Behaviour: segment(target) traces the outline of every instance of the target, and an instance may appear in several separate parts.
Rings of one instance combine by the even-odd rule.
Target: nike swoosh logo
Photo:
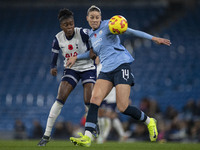
[[[153,138],[156,138],[156,133],[154,129],[154,134]]]

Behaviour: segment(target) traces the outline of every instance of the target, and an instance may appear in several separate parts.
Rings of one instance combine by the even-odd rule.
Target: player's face
[[[87,20],[91,28],[94,30],[99,28],[101,20],[101,16],[100,12],[96,11],[92,11],[88,13]]]
[[[68,37],[71,37],[73,35],[74,31],[74,25],[75,27],[74,23],[74,19],[72,18],[66,18],[68,19],[64,19],[60,24],[61,29],[66,33],[64,34]]]

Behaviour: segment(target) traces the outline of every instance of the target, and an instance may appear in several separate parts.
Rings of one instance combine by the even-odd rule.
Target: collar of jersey
[[[94,31],[98,30],[101,26],[102,21],[101,20],[99,27],[98,28],[94,30],[92,29]]]
[[[72,36],[69,38],[65,35],[65,36],[67,40],[70,40],[74,37],[75,31]]]

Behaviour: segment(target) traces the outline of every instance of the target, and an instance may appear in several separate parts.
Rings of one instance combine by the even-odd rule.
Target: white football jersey
[[[64,31],[59,32],[56,36],[56,37],[58,41],[59,46],[62,51],[62,54],[65,58],[64,63],[64,67],[66,67],[67,60],[68,58],[73,56],[77,56],[78,54],[85,53],[88,49],[86,45],[87,44],[83,42],[80,32],[81,28],[79,28],[75,27],[74,29],[75,33],[72,39],[70,40],[67,39],[65,34]],[[92,59],[84,59],[82,60],[77,60],[73,66],[70,68],[77,71],[85,71],[93,69],[95,69],[94,63]],[[55,53],[59,53],[59,51],[55,49],[53,49],[51,50]]]
[[[106,96],[104,100],[108,103],[116,103],[116,91],[115,87],[113,87],[109,94]],[[101,70],[102,66],[103,65],[99,63],[97,66],[97,76],[98,76]]]

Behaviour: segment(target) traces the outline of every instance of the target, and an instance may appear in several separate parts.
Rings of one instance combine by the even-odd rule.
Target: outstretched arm
[[[77,59],[79,60],[84,59],[90,59],[90,51],[88,50],[87,52],[80,54],[77,55]]]
[[[126,34],[131,34],[138,37],[142,38],[146,38],[147,39],[152,40],[153,36],[149,34],[142,31],[136,30],[129,28],[128,28],[125,33]]]
[[[153,36],[149,34],[142,31],[136,30],[130,28],[129,27],[125,33],[129,34],[133,34],[133,35],[141,38],[145,38],[153,41],[158,44],[162,44],[170,46],[171,44],[170,40],[162,38],[156,37]]]
[[[67,62],[65,66],[67,67],[65,68],[69,67],[70,68],[75,64],[76,60],[86,59],[90,59],[90,51],[87,51],[87,52],[80,54],[79,54],[76,56],[68,58]]]

